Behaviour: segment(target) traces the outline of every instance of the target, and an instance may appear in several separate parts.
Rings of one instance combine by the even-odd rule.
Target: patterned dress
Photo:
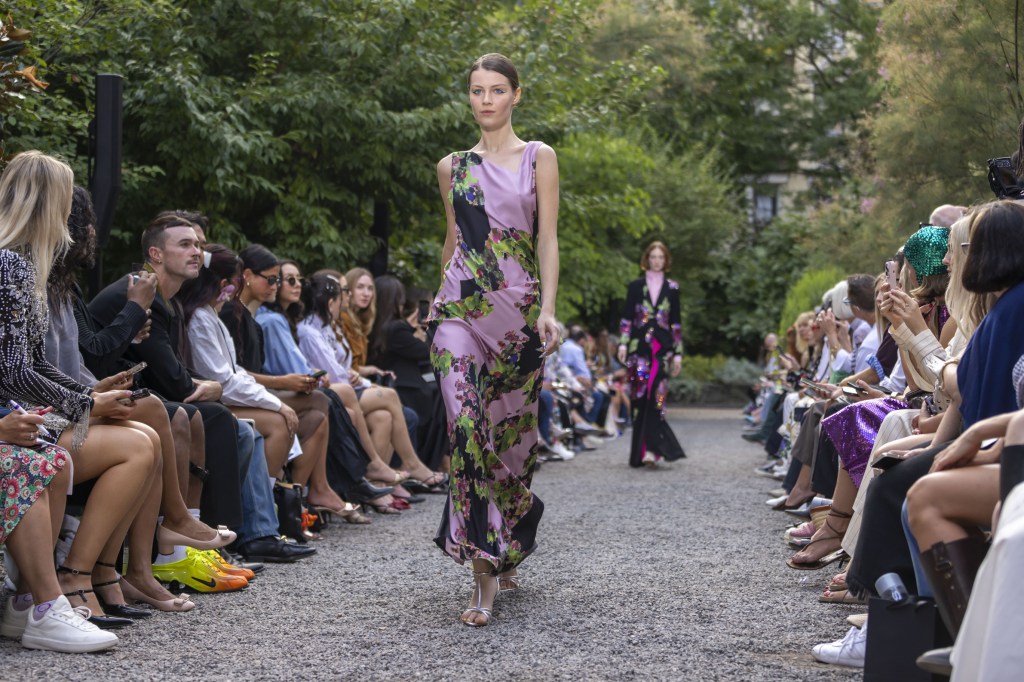
[[[514,568],[536,547],[536,529],[544,506],[530,490],[538,443],[538,402],[543,367],[542,344],[536,325],[540,312],[540,284],[535,249],[537,232],[536,155],[540,142],[529,142],[516,172],[486,161],[474,152],[453,153],[450,201],[455,213],[457,242],[454,254],[444,270],[441,288],[432,306],[430,318],[435,328],[430,358],[445,405],[451,449],[451,487],[435,542],[459,563],[475,559],[489,560],[499,572]]]
[[[679,287],[675,281],[666,278],[660,290],[657,301],[652,301],[645,277],[629,283],[626,303],[620,326],[621,337],[628,349],[627,363],[633,424],[632,440],[629,463],[633,468],[642,466],[647,452],[670,461],[685,457],[685,453],[665,419],[665,402],[668,390],[669,360],[672,355],[683,355]]]
[[[69,459],[69,455],[64,449],[54,445],[42,445],[32,449],[0,441],[0,509],[3,515],[0,527],[0,545],[4,544],[22,518],[57,473],[65,467]],[[66,491],[60,490],[53,493],[63,495]]]

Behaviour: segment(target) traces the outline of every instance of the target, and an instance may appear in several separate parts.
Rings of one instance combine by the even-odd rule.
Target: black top
[[[110,376],[126,368],[128,363],[122,358],[134,338],[145,324],[147,317],[146,311],[135,302],[126,300],[125,305],[110,324],[96,331],[97,327],[89,311],[82,290],[76,285],[72,292],[72,306],[77,325],[79,340],[79,350],[87,368],[98,380]]]
[[[651,300],[650,293],[644,276],[628,284],[627,297],[620,324],[621,342],[627,344],[630,358],[638,354],[643,357],[651,357],[652,342],[656,340],[660,347],[659,354],[669,353],[682,356],[683,351],[679,284],[665,276],[656,301]]]
[[[397,319],[390,322],[385,329],[386,339],[385,351],[378,356],[370,358],[370,363],[397,374],[393,386],[402,387],[421,388],[427,384],[422,377],[423,373],[431,371],[430,364],[430,349],[428,344],[415,336],[413,327],[406,321]]]
[[[5,249],[0,251],[0,396],[5,400],[12,399],[26,406],[52,406],[57,414],[73,422],[78,422],[87,414],[91,406],[90,389],[63,374],[46,360],[44,343],[48,322],[47,305],[35,292],[35,269],[33,263],[18,253]]]
[[[229,331],[235,347],[237,363],[251,373],[264,373],[264,340],[262,327],[257,323],[247,307],[236,301],[229,301],[223,307],[220,313],[220,318]]]
[[[181,402],[195,391],[194,376],[188,369],[188,353],[187,338],[179,305],[175,300],[167,302],[159,291],[151,306],[152,325],[149,337],[140,344],[129,344],[123,356],[133,364],[144,360],[148,366],[140,374],[141,383],[167,400]],[[89,303],[88,310],[97,326],[105,327],[113,323],[127,302],[127,278],[122,277],[104,289]]]

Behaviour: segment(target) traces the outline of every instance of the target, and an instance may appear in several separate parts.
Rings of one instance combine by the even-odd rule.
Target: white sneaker
[[[13,607],[15,596],[10,596],[6,601],[5,609],[3,615],[2,624],[0,624],[0,636],[12,639],[20,639],[25,629],[29,612],[31,608],[24,610],[17,610]]]
[[[595,436],[587,435],[582,437],[583,445],[589,448],[595,449],[604,444],[604,440]]]
[[[22,646],[26,648],[75,653],[93,652],[110,648],[118,644],[118,637],[112,633],[102,630],[87,620],[90,614],[89,610],[83,607],[73,608],[64,596],[59,596],[41,618],[36,620],[34,607],[30,612],[22,639]]]
[[[549,445],[549,450],[554,454],[559,456],[563,462],[571,460],[575,457],[575,452],[574,452],[559,442],[554,443]]]
[[[834,642],[815,645],[812,649],[812,655],[819,661],[826,663],[852,667],[864,668],[867,634],[867,622],[861,628],[851,627],[844,638]]]

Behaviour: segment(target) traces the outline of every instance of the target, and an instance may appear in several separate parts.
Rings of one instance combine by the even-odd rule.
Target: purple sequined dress
[[[647,453],[670,461],[685,457],[685,453],[665,419],[665,408],[671,357],[682,354],[682,332],[680,315],[679,286],[675,281],[666,278],[656,301],[652,300],[645,277],[629,283],[626,302],[620,326],[622,341],[628,348],[627,366],[633,425],[629,465],[635,467],[642,466]]]
[[[905,401],[892,398],[876,400],[869,400],[852,404],[822,420],[821,427],[833,444],[844,467],[849,474],[855,486],[859,487],[878,434],[882,422],[889,413],[909,407]]]
[[[530,489],[538,444],[538,401],[543,371],[542,343],[537,328],[540,306],[540,283],[535,252],[537,229],[536,156],[540,142],[528,142],[516,172],[487,161],[474,152],[453,153],[450,198],[455,213],[457,242],[454,255],[444,269],[441,288],[432,306],[430,319],[436,327],[430,357],[445,405],[451,449],[451,487],[435,543],[458,562],[475,559],[489,560],[499,572],[517,566],[536,547],[536,531],[544,506]]]

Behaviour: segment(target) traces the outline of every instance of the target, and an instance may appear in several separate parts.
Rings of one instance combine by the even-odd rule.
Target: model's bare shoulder
[[[547,144],[542,142],[537,149],[536,158],[538,164],[543,163],[549,163],[557,165],[557,158],[555,150]]]
[[[453,155],[449,154],[444,157],[438,162],[436,167],[439,177],[443,176],[450,175],[452,167],[452,162]]]

